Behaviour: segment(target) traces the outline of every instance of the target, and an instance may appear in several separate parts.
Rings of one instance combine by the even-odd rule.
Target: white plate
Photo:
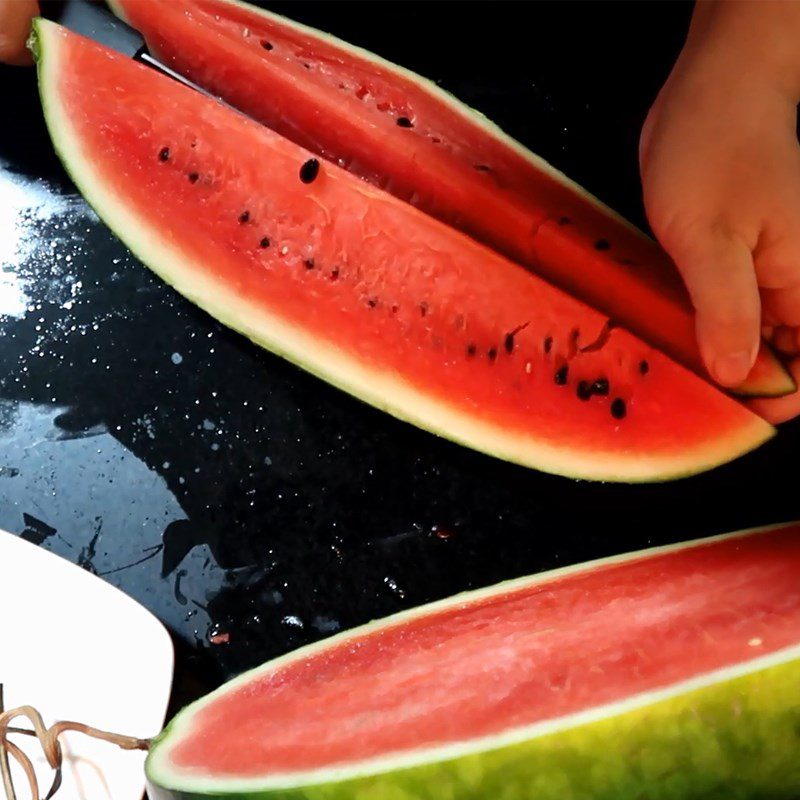
[[[60,719],[79,721],[101,729],[143,738],[157,734],[163,725],[172,678],[173,650],[168,634],[158,620],[136,602],[102,580],[67,561],[4,531],[0,531],[0,680],[4,685],[6,709],[28,704],[37,708],[48,725]],[[143,753],[126,751],[71,732],[61,737],[65,754],[63,783],[55,800],[140,800],[144,792]],[[40,750],[26,736],[13,739],[34,759],[43,795],[49,788],[53,777]],[[27,781],[12,765],[19,800],[28,798]]]

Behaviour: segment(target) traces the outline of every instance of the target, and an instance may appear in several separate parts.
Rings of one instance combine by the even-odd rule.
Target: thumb
[[[745,380],[755,361],[760,343],[760,300],[752,253],[743,241],[728,235],[719,229],[710,226],[705,228],[694,227],[686,230],[677,240],[665,242],[665,247],[675,261],[684,279],[696,311],[696,328],[700,350],[707,368],[714,379],[724,386],[733,387]]]

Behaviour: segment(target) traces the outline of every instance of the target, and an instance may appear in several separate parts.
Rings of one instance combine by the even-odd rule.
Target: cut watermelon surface
[[[88,202],[144,263],[211,314],[264,346],[372,404],[417,425],[498,457],[557,473],[589,478],[632,481],[665,479],[700,471],[735,457],[765,441],[774,431],[763,420],[595,311],[462,234],[221,105],[149,69],[42,20],[35,26],[41,93],[48,127],[60,156]]]
[[[800,792],[800,527],[797,523],[723,536],[626,555],[517,580],[422,607],[304,648],[241,676],[180,713],[152,747],[147,768],[157,798],[230,797],[382,800],[386,798],[468,798],[637,800],[641,798],[790,798]]]
[[[701,375],[706,375],[696,340],[693,311],[680,277],[666,254],[652,241],[569,179],[431,82],[338,39],[236,0],[109,0],[113,9],[144,34],[152,51],[166,63],[280,133],[528,267],[590,304]],[[743,394],[778,395],[794,391],[794,382],[765,344],[751,375],[739,391]]]

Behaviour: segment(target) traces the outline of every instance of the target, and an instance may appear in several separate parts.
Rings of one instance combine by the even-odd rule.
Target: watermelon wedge
[[[701,375],[706,374],[695,338],[693,309],[676,269],[664,252],[652,241],[568,178],[431,82],[338,39],[236,0],[109,0],[116,13],[142,32],[152,51],[163,61],[288,138],[361,176],[533,270],[588,303]],[[751,374],[738,393],[750,395],[781,395],[794,391],[794,381],[765,344]]]
[[[294,800],[508,799],[685,800],[716,798],[793,798],[800,793],[800,524],[794,523],[649,550],[519,579],[408,611],[300,649],[241,676],[181,712],[155,741],[146,764],[153,800],[211,797]]]
[[[753,413],[593,310],[469,238],[239,114],[143,66],[47,22],[38,21],[34,36],[43,106],[49,130],[61,158],[88,202],[144,263],[209,313],[257,342],[370,403],[419,426],[498,457],[557,473],[587,478],[634,481],[667,479],[707,469],[757,446],[773,434],[773,429]]]

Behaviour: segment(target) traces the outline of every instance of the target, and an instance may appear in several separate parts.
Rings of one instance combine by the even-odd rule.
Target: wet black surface
[[[176,704],[242,669],[342,628],[453,592],[591,557],[799,516],[792,456],[797,449],[800,427],[788,425],[777,440],[736,464],[675,484],[634,487],[586,484],[550,477],[492,460],[406,426],[323,384],[232,334],[184,301],[134,260],[80,199],[53,154],[41,117],[32,70],[0,69],[0,87],[8,112],[0,136],[0,525],[103,576],[153,610],[170,627],[177,645]],[[635,157],[638,127],[679,46],[690,8],[682,4],[284,3],[274,8],[343,36],[434,78],[625,213],[642,222]]]

